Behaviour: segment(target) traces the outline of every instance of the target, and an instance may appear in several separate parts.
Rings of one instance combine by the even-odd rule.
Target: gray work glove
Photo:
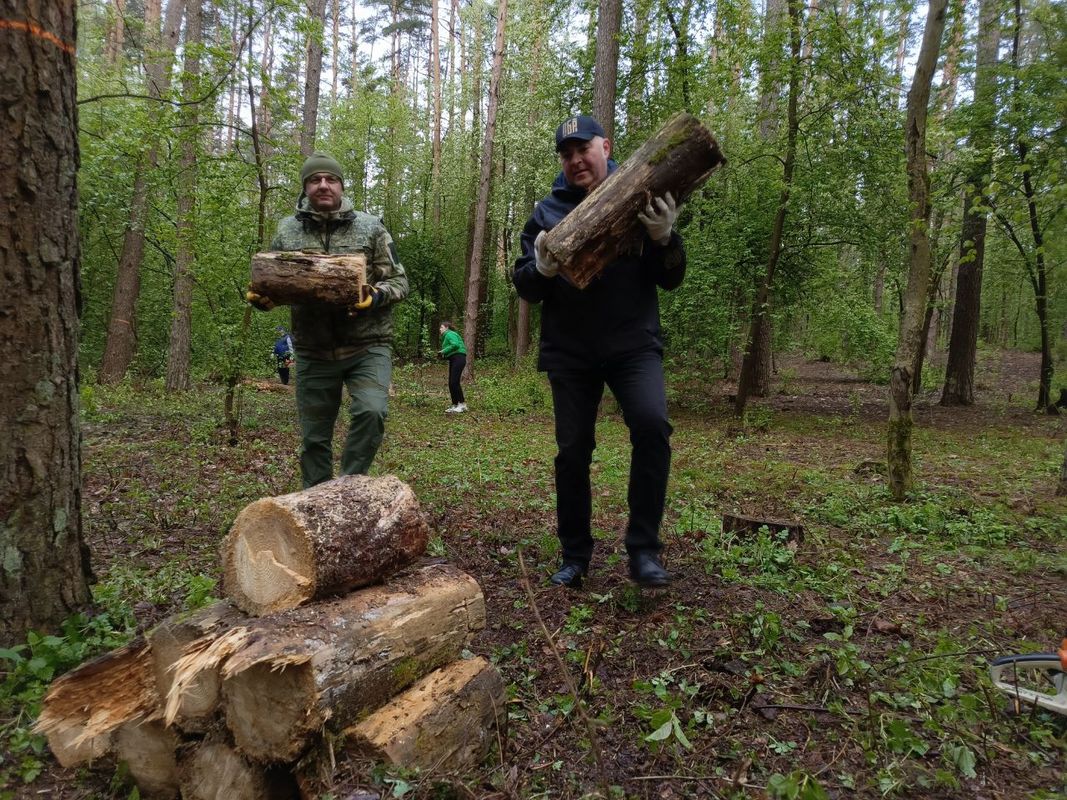
[[[677,209],[675,201],[670,192],[666,192],[663,197],[654,197],[644,210],[638,213],[638,218],[645,227],[651,239],[664,246],[669,242],[672,229],[677,216]]]
[[[535,258],[535,264],[538,271],[546,278],[553,278],[559,273],[559,264],[548,251],[544,238],[546,233],[545,231],[541,231],[536,237],[534,242]]]

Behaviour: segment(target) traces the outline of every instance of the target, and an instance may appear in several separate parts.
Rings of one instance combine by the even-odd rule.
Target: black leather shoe
[[[555,585],[566,586],[570,588],[577,589],[581,587],[583,577],[586,573],[586,569],[583,565],[572,562],[565,562],[558,571],[551,576],[550,582]]]
[[[648,552],[632,555],[629,564],[631,580],[642,586],[654,587],[668,585],[671,581],[671,575],[663,568],[658,555]]]

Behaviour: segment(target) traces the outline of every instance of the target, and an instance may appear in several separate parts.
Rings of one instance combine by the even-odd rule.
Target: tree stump
[[[250,291],[268,298],[277,305],[306,304],[321,304],[349,306],[360,301],[366,280],[366,258],[362,253],[338,255],[314,254],[295,252],[258,253],[252,257]]]
[[[484,759],[496,738],[496,732],[505,721],[506,692],[503,680],[495,666],[481,656],[470,660],[457,661],[432,673],[357,724],[344,730],[343,739],[348,752],[405,768],[460,770],[475,767]]]
[[[680,113],[669,121],[546,235],[545,242],[549,251],[561,265],[560,272],[579,288],[585,288],[602,269],[621,254],[634,251],[640,246],[645,231],[636,215],[654,198],[670,191],[678,204],[684,202],[725,160],[713,135],[692,115]]]
[[[245,613],[260,615],[292,608],[312,598],[319,598],[381,581],[424,554],[430,532],[411,488],[394,477],[344,476],[300,492],[256,501],[240,512],[222,546],[225,592]]]
[[[125,646],[91,660],[54,680],[45,697],[34,730],[46,736],[51,750],[63,767],[76,766],[103,755],[111,749],[111,734],[125,722],[146,718],[157,713],[160,704],[147,643],[142,637]]]
[[[166,799],[177,798],[179,794],[179,785],[176,752],[180,740],[174,731],[165,727],[158,720],[140,723],[126,723],[120,727],[115,737],[115,747],[117,758],[126,763],[130,774],[137,786],[141,797],[149,799]]]
[[[473,633],[485,626],[485,605],[476,581],[450,565],[430,564],[395,579],[387,585],[371,587],[331,601],[312,604],[268,617],[256,618],[215,638],[208,637],[185,648],[185,655],[178,661],[166,708],[167,720],[182,702],[182,694],[202,670],[220,669],[226,722],[240,752],[258,762],[289,762],[298,756],[327,721],[336,731],[389,701],[397,693],[431,671],[457,659]]]
[[[737,533],[749,535],[756,535],[761,527],[765,527],[773,534],[786,532],[786,541],[802,542],[804,538],[804,528],[802,524],[792,521],[768,519],[732,514],[724,514],[722,518],[722,528],[725,533]]]

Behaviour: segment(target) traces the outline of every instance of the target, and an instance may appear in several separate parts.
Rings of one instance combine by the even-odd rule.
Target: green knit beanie
[[[340,164],[331,156],[327,154],[319,152],[315,152],[305,160],[300,171],[301,187],[306,182],[308,178],[317,173],[326,173],[337,177],[343,184],[344,180],[342,170]]]

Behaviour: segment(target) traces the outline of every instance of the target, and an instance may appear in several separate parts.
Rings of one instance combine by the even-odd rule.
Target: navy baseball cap
[[[567,118],[556,130],[555,138],[557,153],[565,140],[574,139],[588,141],[597,136],[606,137],[605,131],[596,119],[587,115],[578,115]]]

